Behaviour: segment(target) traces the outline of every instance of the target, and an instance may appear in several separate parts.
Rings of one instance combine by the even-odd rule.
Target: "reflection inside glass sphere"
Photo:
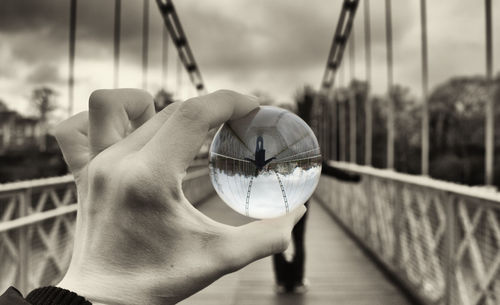
[[[211,181],[218,194],[226,204],[239,213],[254,218],[271,218],[285,214],[308,200],[317,186],[321,172],[321,159],[320,150],[316,137],[308,125],[296,115],[284,109],[268,106],[262,106],[243,118],[226,123],[221,127],[215,136],[210,148],[210,159],[209,164]]]

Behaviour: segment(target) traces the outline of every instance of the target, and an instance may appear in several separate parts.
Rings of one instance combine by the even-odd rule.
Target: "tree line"
[[[470,185],[484,185],[485,127],[485,106],[488,100],[500,101],[500,75],[490,82],[481,76],[454,77],[434,88],[428,98],[429,107],[430,177]],[[388,96],[369,95],[369,86],[365,81],[354,80],[346,87],[338,89],[332,100],[328,101],[330,115],[337,115],[337,122],[341,121],[338,116],[344,114],[346,141],[344,149],[346,160],[350,160],[349,141],[356,140],[356,163],[365,164],[365,101],[368,95],[372,105],[373,117],[372,150],[372,166],[379,168],[387,168],[387,120]],[[409,88],[402,85],[394,85],[389,94],[394,106],[395,120],[395,170],[411,174],[420,174],[421,160],[421,140],[422,102],[411,93]],[[494,172],[496,185],[500,187],[500,104],[495,109],[495,165]],[[306,86],[297,92],[295,99],[299,113],[311,111],[304,109],[311,108],[317,92],[312,87]],[[356,110],[356,139],[350,139],[350,124],[349,97],[352,93]],[[306,114],[310,124],[312,114]],[[342,149],[338,140],[336,145],[338,150]]]

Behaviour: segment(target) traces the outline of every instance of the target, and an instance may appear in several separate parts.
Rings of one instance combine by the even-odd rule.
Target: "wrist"
[[[119,273],[103,269],[99,272],[94,272],[81,268],[70,268],[63,279],[57,285],[57,287],[69,290],[87,299],[94,305],[141,305],[170,304],[154,297],[147,289],[150,280],[146,275],[139,278],[135,273]]]
[[[36,305],[92,305],[92,303],[84,297],[72,291],[63,288],[51,286],[46,286],[35,289],[26,296],[26,300],[31,304]],[[25,302],[22,303],[25,304]]]

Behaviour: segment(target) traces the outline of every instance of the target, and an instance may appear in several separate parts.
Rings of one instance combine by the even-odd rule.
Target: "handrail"
[[[28,180],[19,181],[0,184],[0,193],[14,191],[18,191],[22,189],[41,187],[44,187],[48,185],[55,185],[69,183],[73,182],[73,175],[66,175],[62,176],[44,178]]]
[[[328,161],[329,164],[340,169],[363,175],[369,175],[375,177],[397,181],[403,183],[411,184],[432,189],[456,194],[457,195],[465,196],[492,201],[496,202],[500,204],[500,193],[492,187],[480,186],[471,186],[435,179],[427,176],[415,175],[401,173],[386,169],[381,169],[344,162],[334,161]]]
[[[15,219],[10,221],[0,222],[0,233],[19,228],[34,224],[48,219],[53,218],[67,214],[77,212],[77,203],[72,204],[44,212],[33,214],[23,217]]]

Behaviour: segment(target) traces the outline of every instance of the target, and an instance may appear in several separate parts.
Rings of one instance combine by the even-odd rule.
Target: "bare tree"
[[[33,90],[31,100],[34,107],[36,111],[40,121],[41,134],[40,141],[40,148],[42,151],[46,150],[46,137],[48,130],[48,120],[49,114],[58,108],[57,103],[55,99],[57,92],[49,87],[42,86]]]

